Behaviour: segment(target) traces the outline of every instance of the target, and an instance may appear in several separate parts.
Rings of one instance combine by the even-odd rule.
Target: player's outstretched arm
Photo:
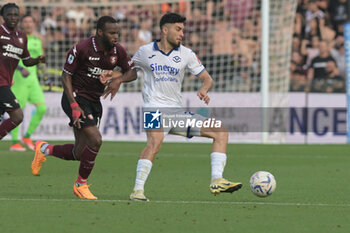
[[[118,91],[120,87],[120,85],[124,82],[130,82],[136,79],[137,77],[137,73],[135,69],[130,69],[122,75],[118,77],[114,77],[109,80],[111,80],[104,92],[103,94],[103,98],[106,99],[109,94],[111,95],[111,100],[112,100]],[[113,76],[117,76],[119,72],[113,72]],[[102,75],[101,76],[102,78]]]
[[[198,95],[199,99],[204,101],[206,103],[204,104],[209,104],[210,100],[210,98],[207,94],[212,87],[213,85],[213,80],[207,71],[205,70],[198,76],[197,76],[202,82],[202,86],[198,92],[197,93],[197,97]]]
[[[32,66],[36,65],[40,63],[45,63],[46,61],[46,59],[44,55],[42,55],[36,58],[33,58],[31,57],[28,59],[23,60],[23,64],[26,66]]]

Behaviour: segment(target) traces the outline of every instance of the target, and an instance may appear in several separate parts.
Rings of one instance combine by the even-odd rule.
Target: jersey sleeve
[[[21,56],[22,59],[25,60],[30,58],[30,54],[28,50],[27,43],[28,41],[27,36],[24,36],[24,43],[23,52]]]
[[[141,68],[143,63],[142,62],[143,59],[142,58],[143,47],[142,47],[140,48],[139,48],[132,58],[133,61],[136,68]]]
[[[119,56],[118,60],[117,65],[121,67],[123,72],[125,72],[129,70],[134,67],[134,63],[130,57],[125,49],[125,48],[120,45],[118,47],[118,52]]]
[[[205,68],[202,64],[199,59],[193,51],[189,51],[188,62],[187,67],[192,74],[197,76],[201,74],[205,69]]]
[[[79,57],[82,52],[77,44],[69,50],[66,57],[66,61],[64,66],[63,71],[71,75],[73,75],[78,67],[79,67]]]

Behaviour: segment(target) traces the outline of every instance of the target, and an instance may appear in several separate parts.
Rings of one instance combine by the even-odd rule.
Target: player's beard
[[[175,49],[179,47],[180,47],[181,43],[182,42],[178,42],[178,43],[173,41],[169,41],[168,39],[168,43]]]
[[[102,37],[102,42],[106,50],[108,51],[112,49],[114,45],[109,41],[107,37],[103,36]]]
[[[174,39],[170,36],[172,35],[168,35],[166,38],[167,42],[174,48],[172,49],[177,49],[181,44],[181,40],[180,42],[176,42],[176,39]]]

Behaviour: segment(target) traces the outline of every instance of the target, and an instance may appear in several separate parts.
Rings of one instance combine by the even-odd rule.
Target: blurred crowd
[[[125,1],[118,5],[119,1],[97,0],[83,1],[77,0],[73,2],[65,0],[47,0],[41,1],[31,0],[29,5],[26,0],[17,0],[22,15],[31,14],[37,23],[37,36],[42,39],[47,59],[47,67],[43,72],[45,83],[49,85],[60,85],[60,76],[66,53],[73,44],[94,34],[95,23],[97,18],[102,15],[110,15],[116,18],[120,26],[120,42],[132,56],[141,45],[147,44],[160,36],[159,19],[165,13],[171,11],[187,16],[184,44],[193,49],[212,75],[216,84],[213,90],[236,91],[257,91],[258,85],[253,89],[249,79],[258,79],[259,73],[256,63],[260,59],[256,59],[260,29],[259,9],[255,6],[260,5],[260,0],[205,0],[183,1],[171,1],[173,3],[131,4]],[[184,90],[192,91],[196,85],[197,79],[186,80],[193,83],[188,85],[184,84]],[[140,91],[141,85],[131,84],[125,91]],[[245,86],[241,79],[248,80]]]
[[[210,0],[172,1],[172,3],[144,4],[136,5],[127,3],[117,4],[121,1],[97,0],[84,1],[80,0],[71,1],[65,0],[17,0],[22,15],[31,14],[37,23],[37,36],[42,39],[47,59],[47,66],[41,75],[46,86],[60,86],[60,77],[66,54],[72,45],[94,34],[96,18],[103,15],[111,15],[118,20],[120,27],[120,42],[132,56],[141,45],[146,44],[159,37],[160,31],[158,24],[160,17],[166,12],[173,11],[187,16],[184,44],[193,49],[211,74],[215,82],[214,91],[259,91],[260,73],[261,27],[260,10],[261,0]],[[290,91],[345,92],[345,70],[343,24],[346,18],[346,0],[299,0],[295,19],[292,43]],[[184,91],[195,91],[197,79],[186,79],[189,85],[184,84]],[[125,87],[124,91],[139,91],[142,84],[137,82]]]
[[[290,91],[332,92],[345,92],[345,66],[344,33],[344,23],[347,19],[347,0],[299,0],[295,19],[293,40],[292,45],[291,70]]]

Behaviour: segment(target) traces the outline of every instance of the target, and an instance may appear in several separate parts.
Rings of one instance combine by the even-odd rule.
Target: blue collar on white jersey
[[[177,52],[179,49],[179,47],[175,48],[171,50],[167,53],[166,53],[159,49],[158,45],[157,44],[158,41],[159,43],[160,39],[158,39],[154,41],[154,44],[153,49],[158,51],[167,56],[168,56],[170,55],[172,51],[176,50]]]

